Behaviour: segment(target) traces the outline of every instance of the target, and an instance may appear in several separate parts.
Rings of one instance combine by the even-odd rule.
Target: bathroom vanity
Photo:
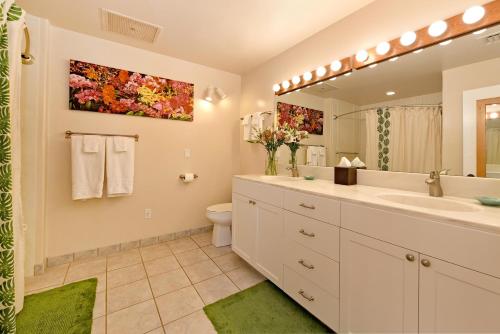
[[[436,332],[500,332],[500,208],[481,207],[472,200],[457,198],[431,198],[424,194],[359,185],[355,186],[342,186],[326,180],[308,181],[281,176],[246,176],[233,177],[233,250],[251,265],[329,327],[337,332]]]

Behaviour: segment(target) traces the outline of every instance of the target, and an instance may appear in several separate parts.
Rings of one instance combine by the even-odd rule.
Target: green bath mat
[[[204,310],[210,320],[219,334],[225,333],[238,334],[260,334],[267,333],[271,334],[292,333],[332,333],[332,331],[310,314],[278,288],[268,281],[265,281],[255,286],[228,297],[215,303],[206,306]]]
[[[16,320],[17,334],[91,334],[93,308],[96,296],[97,279],[93,278],[87,280],[70,284],[43,292],[31,295],[25,297],[23,310],[19,313]]]

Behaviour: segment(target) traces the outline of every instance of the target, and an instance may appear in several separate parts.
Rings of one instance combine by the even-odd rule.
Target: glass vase
[[[291,163],[290,170],[293,178],[294,177],[299,177],[298,167],[297,164],[297,160],[296,155],[297,151],[296,149],[292,149],[290,150],[291,154],[290,165]]]
[[[272,151],[267,151],[267,159],[266,164],[265,175],[277,175],[276,153],[276,150],[270,150]]]

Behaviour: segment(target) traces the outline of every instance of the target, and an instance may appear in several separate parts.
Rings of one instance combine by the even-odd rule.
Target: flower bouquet
[[[284,144],[286,135],[283,129],[276,129],[269,127],[265,130],[257,132],[257,142],[263,145],[267,152],[267,158],[265,174],[268,175],[277,175],[276,154],[277,150],[280,146]]]
[[[297,150],[300,148],[300,141],[308,137],[308,132],[299,130],[295,127],[290,126],[288,123],[284,123],[281,128],[285,134],[285,140],[284,144],[288,146],[290,150],[291,154],[290,164],[291,164],[290,169],[293,177],[299,177],[298,171],[296,155]]]

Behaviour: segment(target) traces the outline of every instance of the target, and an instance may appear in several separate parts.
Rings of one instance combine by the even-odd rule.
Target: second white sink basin
[[[442,198],[431,197],[414,195],[398,194],[381,194],[376,197],[382,199],[396,203],[417,207],[430,209],[437,210],[459,212],[469,212],[480,211],[480,208],[471,204],[461,202]]]

